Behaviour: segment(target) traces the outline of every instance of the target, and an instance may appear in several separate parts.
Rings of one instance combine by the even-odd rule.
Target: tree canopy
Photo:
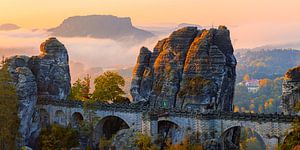
[[[112,72],[108,71],[101,75],[96,78],[94,82],[95,86],[95,89],[93,93],[93,99],[97,100],[98,101],[112,101],[112,102],[116,101],[125,94],[125,93],[122,88],[123,87],[125,86],[125,81],[122,76],[115,72]]]
[[[40,135],[39,140],[39,145],[38,147],[42,150],[47,150],[62,149],[62,150],[66,149],[66,150],[71,148],[79,146],[79,133],[70,127],[66,127],[66,128],[56,124],[54,124],[49,127],[49,128],[43,128]]]
[[[16,149],[16,144],[18,136],[19,121],[18,114],[18,101],[15,87],[12,82],[12,78],[7,70],[7,66],[6,64],[2,64],[2,68],[0,68],[0,149]]]
[[[82,80],[78,78],[73,85],[72,84],[71,91],[69,97],[69,99],[76,100],[86,101],[86,100],[90,99],[91,96],[90,91],[91,87],[90,89],[90,84],[91,76],[87,74],[83,79],[84,80]]]

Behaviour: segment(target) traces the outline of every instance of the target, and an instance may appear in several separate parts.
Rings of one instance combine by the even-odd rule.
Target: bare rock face
[[[18,115],[20,119],[20,126],[19,131],[21,136],[19,146],[30,145],[35,145],[34,141],[39,134],[41,128],[40,123],[38,111],[36,109],[36,105],[37,101],[41,99],[56,100],[65,100],[69,94],[70,88],[70,77],[67,51],[63,44],[62,44],[55,38],[50,38],[41,44],[41,54],[38,56],[29,57],[27,56],[13,56],[7,60],[8,66],[8,70],[12,77],[17,90],[17,94],[19,102],[19,111]]]
[[[30,67],[33,73],[36,77],[39,98],[43,99],[66,100],[70,90],[71,85],[70,84],[70,80],[71,80],[68,61],[68,54],[66,49],[63,44],[59,42],[56,38],[50,38],[42,43],[40,47],[41,54],[38,56],[33,56],[30,61]]]
[[[29,143],[29,139],[38,131],[39,131],[39,124],[38,126],[39,121],[36,116],[37,114],[35,107],[37,100],[37,86],[35,77],[32,72],[28,66],[28,63],[30,58],[26,56],[15,56],[8,59],[8,70],[12,77],[15,85],[16,87],[17,95],[19,102],[19,111],[18,115],[20,119],[20,121],[19,132],[21,136],[19,145],[23,146]]]
[[[152,53],[146,48],[142,48],[136,65],[133,74],[131,93],[134,101],[149,101],[152,107],[181,108],[189,108],[203,111],[208,110],[213,110],[232,111],[232,103],[236,73],[235,72],[236,60],[233,54],[233,49],[230,38],[229,31],[226,27],[221,26],[217,29],[203,30],[199,30],[195,27],[186,27],[173,32],[169,37],[158,42],[154,48]]]
[[[240,148],[240,144],[241,127],[235,126],[237,127],[234,127],[225,132],[221,139],[222,140],[221,145],[221,149],[224,150],[239,150]]]
[[[290,69],[286,72],[282,87],[282,103],[281,101],[283,112],[286,114],[296,114],[297,112],[295,109],[297,103],[300,103],[300,66],[299,66]]]

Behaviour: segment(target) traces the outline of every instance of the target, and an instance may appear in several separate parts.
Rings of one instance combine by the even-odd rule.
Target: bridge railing
[[[257,113],[231,112],[212,111],[202,112],[195,110],[174,108],[170,109],[166,109],[162,107],[156,108],[152,108],[146,103],[109,103],[97,102],[90,104],[85,105],[82,101],[64,100],[66,101],[56,100],[38,100],[38,105],[50,105],[66,107],[84,108],[85,107],[88,109],[101,110],[129,112],[142,112],[147,113],[152,116],[158,116],[156,117],[162,116],[185,117],[192,117],[200,119],[214,119],[237,120],[249,121],[266,122],[292,122],[296,119],[300,119],[300,115],[287,115],[275,113],[271,114]]]

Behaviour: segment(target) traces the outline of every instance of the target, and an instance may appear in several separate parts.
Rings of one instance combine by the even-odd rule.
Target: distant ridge
[[[116,40],[128,40],[128,38],[137,41],[143,41],[148,38],[155,36],[150,32],[139,29],[133,26],[130,17],[118,17],[110,15],[89,15],[87,16],[76,16],[70,17],[66,19],[58,26],[54,28],[47,30],[53,33],[51,34],[55,36],[70,37],[83,37],[104,38]]]

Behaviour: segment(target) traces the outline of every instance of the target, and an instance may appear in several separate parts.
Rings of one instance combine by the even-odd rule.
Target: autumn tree
[[[0,149],[6,150],[7,149],[16,149],[16,144],[18,136],[19,121],[18,114],[18,101],[15,87],[12,82],[13,82],[11,77],[8,71],[7,70],[7,64],[3,63],[1,64],[2,68],[0,68]]]
[[[250,81],[250,77],[249,74],[245,74],[243,77],[243,80],[246,81]]]
[[[94,80],[95,88],[95,89],[93,93],[93,99],[100,101],[109,102],[107,101],[115,102],[119,102],[123,97],[123,96],[125,93],[122,88],[125,86],[125,82],[124,78],[117,73],[108,71],[103,74],[99,76]]]
[[[169,149],[172,150],[203,150],[203,145],[202,145],[198,143],[192,143],[190,138],[189,137],[185,137],[182,142],[183,143],[171,144],[169,145]]]
[[[136,132],[135,138],[135,142],[136,146],[140,149],[138,150],[157,150],[159,149],[157,145],[153,143],[152,142],[151,137],[147,135],[143,134],[139,132],[137,134]]]
[[[283,150],[297,149],[294,147],[299,147],[300,145],[300,121],[298,117],[297,119],[295,119],[293,124],[292,125],[292,132],[287,135],[282,145],[280,145],[280,149]],[[300,103],[299,101],[296,105],[296,111],[300,111]]]
[[[84,80],[82,80],[78,78],[73,85],[72,84],[71,91],[69,97],[69,99],[75,100],[79,100],[84,101],[89,100],[91,96],[90,91],[90,81],[91,77],[88,73],[83,79]]]

